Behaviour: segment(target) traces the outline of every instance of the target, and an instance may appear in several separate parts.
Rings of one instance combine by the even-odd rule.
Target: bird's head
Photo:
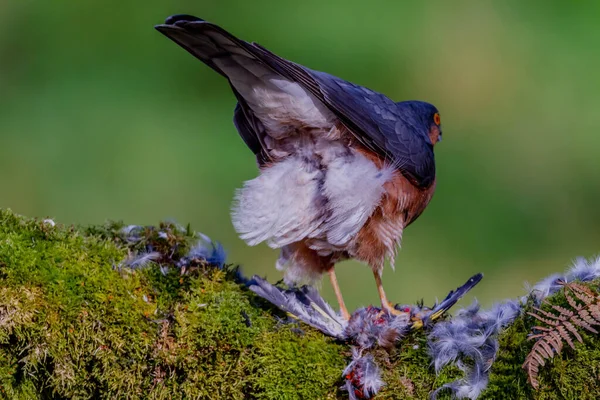
[[[427,136],[432,144],[433,145],[442,140],[442,132],[440,114],[436,107],[429,103],[420,101],[405,101],[397,103],[400,108],[406,124],[414,129],[418,134]]]

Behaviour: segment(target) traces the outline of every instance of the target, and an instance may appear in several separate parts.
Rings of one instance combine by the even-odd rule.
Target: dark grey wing
[[[250,150],[256,155],[259,165],[264,164],[270,160],[266,147],[262,140],[265,135],[264,128],[262,124],[254,114],[241,95],[240,95],[232,85],[232,89],[238,100],[234,112],[233,122],[240,135]]]
[[[409,115],[404,115],[398,104],[381,94],[324,73],[315,71],[309,71],[318,83],[324,96],[326,103],[335,113],[362,142],[368,141],[366,145],[389,159],[417,185],[425,187],[429,186],[435,178],[435,162],[433,150],[429,137],[417,128],[416,122]]]
[[[157,29],[221,74],[227,76],[214,61],[219,58],[229,58],[233,55],[240,56],[249,68],[252,63],[260,63],[289,80],[297,82],[327,106],[346,126],[363,145],[391,162],[416,185],[424,187],[430,185],[435,177],[435,165],[432,146],[427,136],[419,131],[402,111],[401,107],[385,96],[370,90],[325,73],[311,70],[277,56],[258,44],[251,44],[237,38],[218,26],[195,17],[184,15],[177,15],[167,19],[164,25],[157,25]],[[234,121],[247,145],[258,155],[269,156],[261,141],[261,135],[251,111],[237,93],[240,106],[234,117]],[[245,122],[241,116],[247,117]]]
[[[283,76],[300,84],[325,104],[344,124],[364,146],[390,161],[417,186],[427,187],[435,180],[435,163],[433,147],[428,136],[416,128],[416,122],[403,112],[400,106],[384,95],[323,72],[312,70],[284,59],[272,53],[258,44],[250,45],[256,49],[253,54]]]

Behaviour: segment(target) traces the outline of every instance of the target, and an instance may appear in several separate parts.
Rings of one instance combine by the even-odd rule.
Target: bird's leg
[[[387,312],[392,315],[403,315],[407,313],[396,309],[394,307],[388,300],[382,285],[381,278],[379,271],[374,270],[374,275],[380,299],[381,300],[382,310]]]
[[[341,313],[344,319],[348,320],[350,319],[350,315],[346,307],[340,290],[335,272],[334,267],[331,267],[328,271],[329,277],[336,296],[337,300],[339,304]]]

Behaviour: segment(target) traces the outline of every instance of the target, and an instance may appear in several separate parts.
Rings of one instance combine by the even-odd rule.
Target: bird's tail
[[[266,73],[267,68],[259,62],[252,52],[249,43],[239,39],[219,26],[190,15],[175,15],[166,19],[165,23],[154,27],[160,32],[216,71],[229,79],[244,79],[259,78]]]
[[[269,158],[262,141],[263,129],[251,109],[258,105],[254,96],[254,89],[258,87],[263,88],[269,85],[267,76],[274,74],[272,70],[259,60],[252,45],[238,38],[216,25],[193,16],[187,15],[175,15],[166,19],[165,23],[154,27],[160,32],[176,43],[217,72],[228,79],[238,100],[238,104],[234,116],[234,122],[240,134],[247,145],[263,162]]]

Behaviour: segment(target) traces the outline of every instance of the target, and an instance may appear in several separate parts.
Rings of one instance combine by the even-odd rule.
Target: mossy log
[[[65,227],[46,221],[23,218],[9,211],[0,211],[0,397],[11,399],[66,398],[191,399],[326,399],[349,398],[340,388],[343,384],[342,372],[350,357],[350,347],[300,323],[290,323],[285,316],[233,279],[230,270],[203,265],[184,274],[177,268],[161,269],[156,263],[139,270],[122,266],[132,250],[131,245],[119,238],[114,224],[88,228]],[[535,323],[531,317],[523,316],[501,334],[499,355],[492,367],[489,385],[480,399],[596,399],[600,390],[600,354],[598,337],[589,336],[573,351],[566,349],[541,371],[539,391],[532,390],[521,366],[532,345],[526,335]],[[459,370],[451,366],[435,375],[427,349],[425,331],[411,333],[392,351],[374,350],[386,385],[375,398],[406,399],[426,399],[433,390],[460,377]]]

